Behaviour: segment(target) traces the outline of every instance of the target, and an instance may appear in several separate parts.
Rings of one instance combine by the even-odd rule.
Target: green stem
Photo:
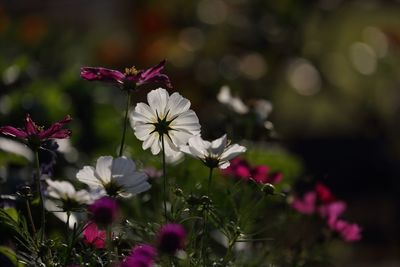
[[[162,149],[162,156],[163,174],[163,191],[164,197],[163,201],[164,207],[164,213],[166,223],[168,221],[167,214],[167,207],[166,203],[167,199],[167,180],[166,167],[165,152],[164,135],[162,134],[159,136],[161,137]]]
[[[66,227],[66,231],[67,237],[70,235],[68,234],[69,232],[69,224],[71,212],[69,211],[67,211],[67,216]]]
[[[36,230],[33,219],[30,206],[30,202],[28,198],[26,200],[26,204],[28,216],[30,222],[32,227],[32,231],[34,235],[36,234]]]
[[[36,172],[36,183],[37,191],[39,195],[39,205],[41,212],[41,236],[40,240],[41,244],[44,240],[45,238],[45,218],[44,199],[42,190],[41,185],[41,174],[39,160],[39,154],[37,149],[35,152]]]
[[[112,227],[110,224],[106,229],[106,244],[108,251],[108,259],[109,263],[112,263],[113,261],[112,253],[113,253],[112,233]]]
[[[203,260],[203,266],[206,267],[206,259],[207,259],[205,251],[206,249],[205,242],[206,244],[208,233],[208,229],[207,225],[208,219],[208,208],[209,203],[206,203],[203,212],[203,235],[201,243],[201,252]],[[210,193],[212,177],[213,168],[209,168],[208,186],[207,189],[207,196],[210,197]]]
[[[126,107],[124,120],[123,125],[123,130],[120,147],[119,153],[119,157],[121,157],[123,153],[124,144],[125,140],[126,131],[128,118],[128,114],[130,106],[131,99],[131,95],[128,90],[127,95],[127,103]]]

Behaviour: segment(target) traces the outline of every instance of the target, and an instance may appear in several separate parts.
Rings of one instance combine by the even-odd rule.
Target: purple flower
[[[155,248],[149,245],[145,244],[141,244],[136,246],[135,246],[129,256],[128,255],[122,263],[121,263],[120,267],[150,267],[154,265],[154,258],[156,257],[157,253]]]
[[[157,82],[162,83],[171,88],[172,86],[168,76],[160,73],[162,71],[166,62],[165,59],[155,66],[145,70],[138,70],[134,67],[130,68],[126,68],[124,73],[116,70],[113,70],[101,67],[82,67],[80,75],[83,78],[90,81],[100,81],[109,82],[118,86],[124,89],[134,89],[138,86],[152,82]]]
[[[167,224],[163,226],[162,227],[158,233],[158,249],[162,252],[169,254],[175,254],[177,250],[182,249],[185,247],[186,232],[182,225],[178,224]]]
[[[48,128],[46,129],[37,125],[31,118],[29,114],[27,114],[25,120],[25,129],[16,128],[11,126],[6,126],[0,127],[0,133],[10,136],[22,139],[27,140],[30,147],[36,149],[40,147],[43,142],[49,139],[60,139],[69,138],[71,134],[71,130],[63,129],[64,124],[68,123],[73,119],[68,115],[63,119],[53,124]]]
[[[104,226],[109,225],[114,222],[117,217],[118,213],[118,205],[115,199],[114,199],[107,197],[102,197],[94,202],[94,203],[90,205],[88,209],[91,214],[91,220],[95,222],[96,224]]]

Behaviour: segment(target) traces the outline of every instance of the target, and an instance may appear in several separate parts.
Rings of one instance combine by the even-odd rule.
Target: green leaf
[[[4,246],[0,246],[0,254],[3,254],[14,266],[18,267],[22,267],[24,266],[20,261],[19,263],[17,257],[15,253],[11,248]]]

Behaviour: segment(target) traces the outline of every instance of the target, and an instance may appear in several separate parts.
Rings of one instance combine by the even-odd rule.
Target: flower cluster
[[[300,213],[309,215],[314,214],[318,214],[321,218],[325,219],[329,228],[333,231],[338,232],[343,239],[348,242],[357,241],[361,239],[361,228],[357,224],[348,222],[340,218],[340,217],[346,209],[346,203],[340,200],[337,200],[335,196],[331,192],[328,187],[321,183],[316,183],[314,190],[305,193],[302,198],[297,197],[293,200],[292,205],[293,208]]]
[[[278,184],[282,179],[284,175],[280,172],[271,172],[269,166],[265,165],[260,165],[252,166],[247,160],[240,158],[236,158],[231,161],[230,166],[222,171],[223,175],[231,176],[245,181],[252,180],[258,183],[263,184],[269,183],[270,184]]]

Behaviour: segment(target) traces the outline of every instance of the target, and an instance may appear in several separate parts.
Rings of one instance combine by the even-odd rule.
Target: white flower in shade
[[[142,148],[145,150],[150,148],[153,155],[158,154],[162,148],[161,138],[164,138],[165,150],[166,156],[172,158],[179,158],[180,151],[179,146],[186,145],[189,138],[200,133],[200,126],[198,118],[194,111],[190,109],[190,100],[183,98],[177,91],[170,96],[164,88],[159,88],[150,92],[147,96],[148,104],[142,103],[138,103],[130,115],[130,121],[136,137],[143,142]]]
[[[218,101],[223,104],[227,106],[237,113],[240,114],[247,114],[249,111],[249,109],[240,98],[236,96],[232,96],[231,92],[229,87],[225,85],[221,87],[220,91],[217,96]]]
[[[126,198],[133,196],[150,189],[151,185],[147,182],[148,176],[143,172],[136,171],[136,164],[132,160],[125,157],[119,157],[114,159],[112,156],[102,156],[97,159],[96,167],[84,166],[76,175],[78,180],[88,185],[91,190],[98,193],[98,197],[106,195],[114,197],[118,196]]]
[[[67,222],[68,218],[67,212],[71,213],[70,214],[69,223],[69,227],[72,228],[77,221],[77,217],[74,211],[79,211],[82,209],[82,205],[89,204],[92,200],[91,195],[85,190],[76,190],[72,184],[66,181],[54,181],[46,178],[46,182],[48,185],[47,190],[49,198],[46,199],[45,204],[45,208],[49,211],[53,212],[54,215],[64,222]]]
[[[237,144],[230,145],[225,134],[221,137],[211,142],[203,140],[200,136],[195,136],[189,139],[188,145],[181,147],[181,151],[185,153],[193,156],[200,159],[204,164],[210,168],[218,167],[222,169],[227,168],[230,164],[229,160],[230,160],[242,153],[246,152],[246,148]]]

